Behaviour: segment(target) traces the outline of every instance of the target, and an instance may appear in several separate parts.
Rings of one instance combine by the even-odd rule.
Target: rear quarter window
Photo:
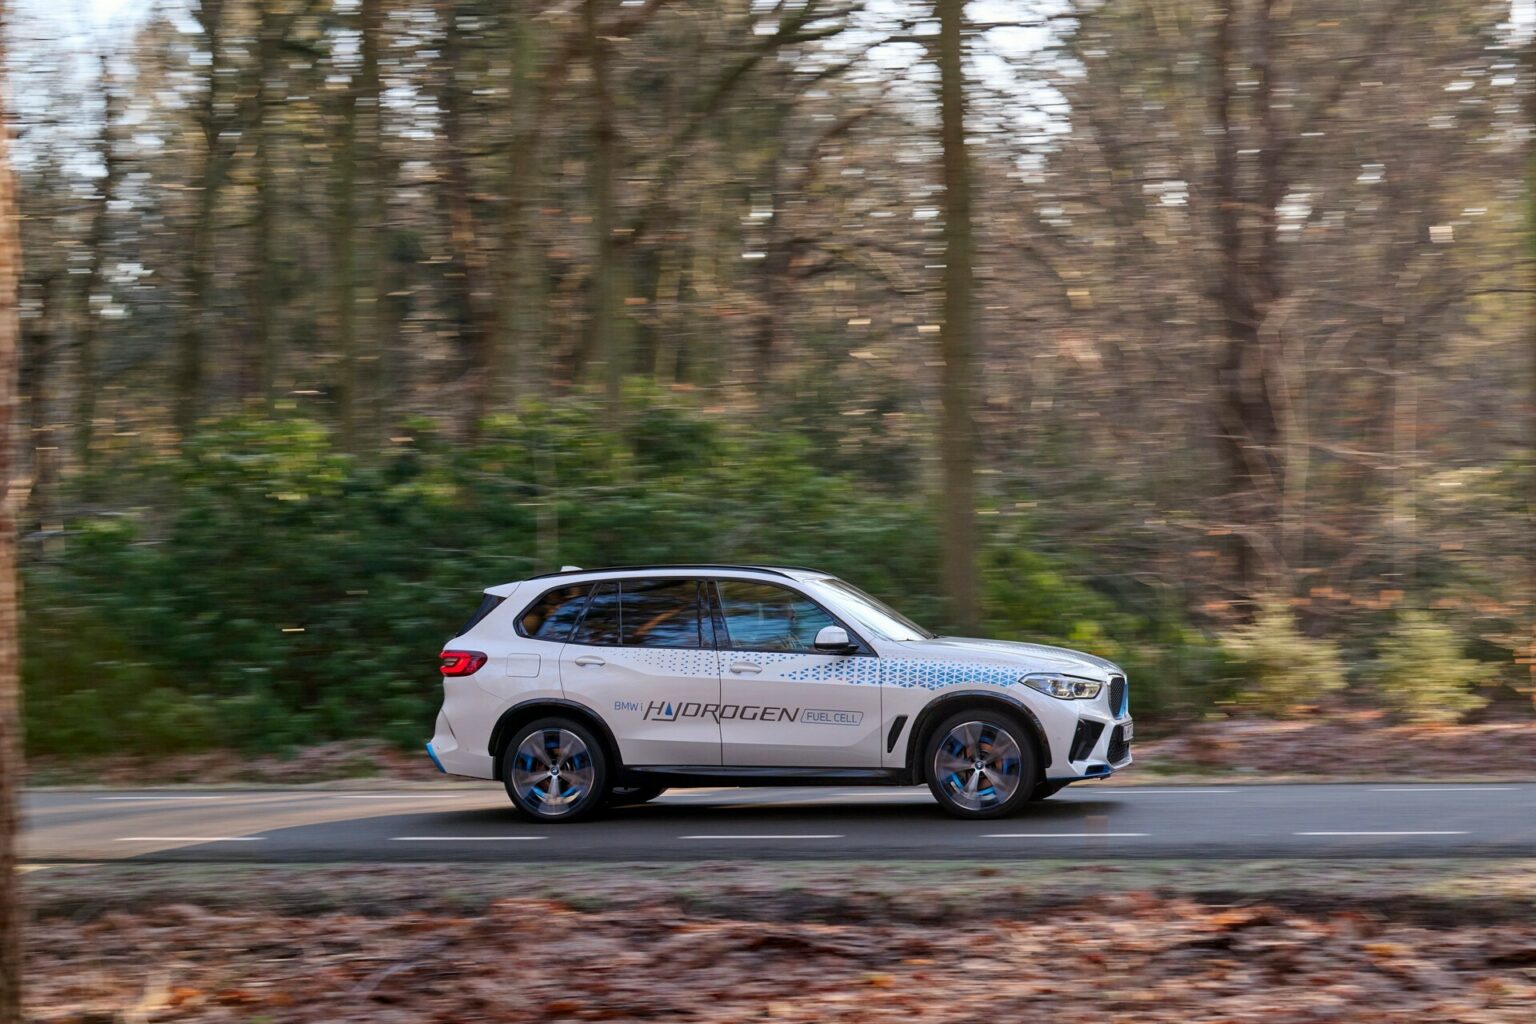
[[[592,584],[584,583],[553,588],[542,595],[523,612],[519,620],[519,632],[526,637],[557,642],[566,642],[586,605]]]

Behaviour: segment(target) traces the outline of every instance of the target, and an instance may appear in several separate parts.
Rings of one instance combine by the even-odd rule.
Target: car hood
[[[1080,674],[1095,679],[1111,673],[1124,674],[1122,669],[1111,661],[1089,654],[1065,648],[1032,643],[956,637],[939,637],[931,639],[903,641],[900,645],[904,656],[959,661],[980,661],[1015,664],[1029,671],[1057,671]]]

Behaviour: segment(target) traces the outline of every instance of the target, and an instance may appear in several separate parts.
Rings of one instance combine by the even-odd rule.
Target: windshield
[[[835,592],[839,595],[838,610],[886,640],[932,639],[937,636],[889,606],[854,586],[839,579],[829,578],[817,581],[819,585]]]

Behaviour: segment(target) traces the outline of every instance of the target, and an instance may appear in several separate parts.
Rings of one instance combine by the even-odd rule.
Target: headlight
[[[1097,697],[1103,688],[1103,682],[1056,673],[1046,672],[1029,674],[1021,677],[1020,682],[1045,694],[1064,700],[1081,699],[1091,699]]]

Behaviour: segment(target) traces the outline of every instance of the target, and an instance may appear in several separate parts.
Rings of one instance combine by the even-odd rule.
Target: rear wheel
[[[927,744],[924,762],[929,787],[942,808],[955,817],[971,819],[997,818],[1012,814],[1029,800],[1038,783],[1038,764],[1033,743],[1026,728],[1013,716],[990,708],[959,712],[940,723]]]
[[[546,822],[566,822],[588,817],[599,810],[607,793],[608,764],[602,745],[585,726],[571,719],[557,717],[537,720],[518,729],[510,739],[503,774],[508,795],[518,810],[531,819]]]

